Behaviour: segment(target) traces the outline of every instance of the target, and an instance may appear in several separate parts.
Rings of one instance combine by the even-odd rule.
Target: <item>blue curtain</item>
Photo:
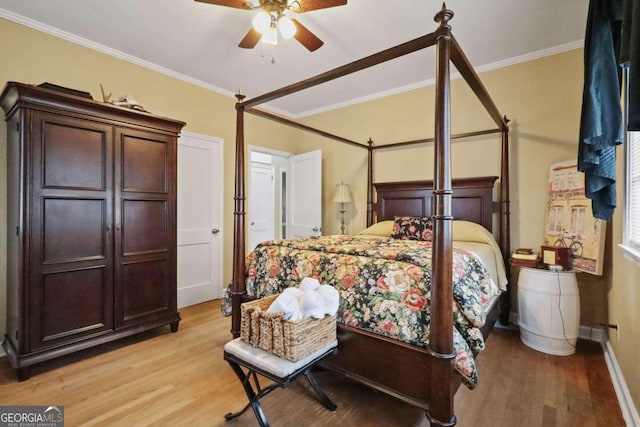
[[[616,155],[615,146],[623,142],[621,98],[621,75],[616,54],[619,38],[622,15],[622,0],[590,0],[585,39],[584,56],[585,72],[578,158],[578,170],[585,173],[585,195],[592,200],[592,208],[594,217],[606,220],[610,219],[616,206],[615,172],[616,164]]]
[[[584,47],[584,83],[578,159],[578,170],[585,173],[585,195],[592,200],[593,217],[605,220],[611,219],[616,205],[615,173],[616,163],[616,146],[622,143],[624,138],[621,102],[621,91],[622,75],[620,65],[628,67],[629,93],[627,104],[629,109],[628,122],[628,130],[640,130],[640,0],[590,0]]]

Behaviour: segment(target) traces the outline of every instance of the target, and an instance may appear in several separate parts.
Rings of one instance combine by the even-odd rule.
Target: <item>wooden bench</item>
[[[315,392],[323,406],[334,413],[337,407],[322,390],[316,382],[311,372],[311,368],[325,357],[337,353],[337,340],[330,343],[296,362],[292,362],[269,353],[253,346],[237,338],[224,345],[224,358],[229,364],[239,379],[249,400],[246,406],[239,412],[225,414],[225,420],[230,420],[242,414],[251,406],[261,427],[269,427],[268,423],[259,401],[263,397],[278,387],[285,388],[300,375],[304,375]],[[266,387],[261,387],[256,374],[260,374],[274,382]],[[253,377],[253,386],[250,382]]]

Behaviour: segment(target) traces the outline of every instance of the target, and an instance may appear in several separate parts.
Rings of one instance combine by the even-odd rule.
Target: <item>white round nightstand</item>
[[[518,281],[518,305],[520,334],[522,342],[526,345],[534,349],[545,353],[557,355],[570,355],[574,353],[578,332],[580,316],[579,293],[575,271],[551,271],[543,269],[529,268],[521,268]]]

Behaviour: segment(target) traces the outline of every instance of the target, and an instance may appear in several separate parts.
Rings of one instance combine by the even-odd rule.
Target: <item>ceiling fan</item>
[[[253,19],[253,26],[239,43],[238,47],[249,49],[254,48],[261,39],[265,43],[275,45],[278,40],[278,30],[282,37],[287,38],[293,37],[310,51],[315,51],[325,43],[297,20],[284,15],[284,11],[291,11],[295,13],[301,13],[348,4],[346,0],[224,0],[194,0],[204,3],[241,9],[254,10],[261,10]]]

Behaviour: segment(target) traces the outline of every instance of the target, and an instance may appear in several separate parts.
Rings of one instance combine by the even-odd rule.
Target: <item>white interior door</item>
[[[287,238],[297,238],[322,235],[322,153],[320,149],[310,152],[289,157],[289,174],[287,180],[288,196]]]
[[[222,207],[223,141],[217,138],[184,132],[178,140],[178,175],[177,247],[178,308],[222,297]]]
[[[274,170],[273,166],[261,164],[251,163],[251,174],[249,190],[250,195],[249,204],[249,250],[253,250],[259,242],[275,239],[275,205]]]

